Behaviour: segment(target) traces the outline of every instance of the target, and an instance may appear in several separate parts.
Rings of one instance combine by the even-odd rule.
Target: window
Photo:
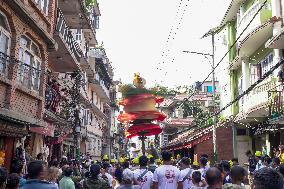
[[[271,53],[268,55],[257,64],[253,65],[252,63],[250,66],[251,75],[250,80],[251,84],[255,83],[255,82],[270,70],[273,66],[273,53]]]
[[[271,53],[263,59],[260,63],[261,67],[261,74],[262,76],[266,73],[272,68],[273,64],[273,53]]]
[[[41,65],[41,61],[38,46],[30,39],[24,36],[20,39],[19,60],[18,81],[20,83],[24,86],[30,89],[36,90],[37,91],[39,90],[40,78],[40,74],[41,70],[40,69]]]
[[[34,0],[35,2],[42,11],[47,15],[48,15],[48,12],[49,0]]]
[[[82,29],[78,29],[76,30],[75,39],[77,41],[81,41],[82,39]]]
[[[247,130],[245,129],[237,129],[237,136],[246,136],[247,134]]]
[[[99,29],[99,16],[95,16],[94,18],[95,22],[95,29]]]
[[[91,102],[94,103],[94,91],[91,91]]]
[[[250,66],[250,70],[251,74],[250,75],[250,79],[251,85],[256,82],[259,78],[260,77],[259,72],[260,74],[259,70],[260,66],[259,65],[255,65],[251,64]]]
[[[238,83],[238,95],[242,94],[243,92],[242,86],[243,84],[243,78],[241,78],[243,77],[239,78]]]
[[[204,86],[204,91],[208,93],[212,93],[213,91],[213,87],[211,86]]]
[[[0,11],[0,72],[2,73],[6,73],[7,63],[8,58],[7,55],[9,55],[10,39],[10,35],[8,23],[6,18]]]

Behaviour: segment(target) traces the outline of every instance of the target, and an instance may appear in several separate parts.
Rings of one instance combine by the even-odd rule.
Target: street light
[[[213,150],[214,156],[213,158],[214,162],[217,162],[218,156],[217,148],[216,135],[216,129],[217,115],[215,115],[215,80],[215,48],[214,37],[214,33],[209,34],[212,35],[212,54],[199,52],[193,51],[182,51],[185,53],[201,55],[205,57],[205,58],[209,60],[208,57],[209,55],[212,59],[212,65],[211,63],[212,71],[212,83],[213,105],[213,110],[214,114],[213,123]]]

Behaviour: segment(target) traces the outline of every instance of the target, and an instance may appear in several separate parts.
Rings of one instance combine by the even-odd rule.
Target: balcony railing
[[[239,36],[247,26],[252,19],[253,17],[258,11],[262,5],[263,4],[258,1],[251,6],[244,14],[244,15],[240,17],[237,23],[237,36]],[[256,17],[242,35],[241,39],[242,38],[243,38],[254,29],[260,25],[261,25],[260,14],[259,12],[258,15]]]
[[[283,115],[283,93],[282,91],[278,91],[274,89],[274,90],[268,92],[268,97],[270,98],[269,111],[269,115],[272,119],[273,118],[280,116],[282,113]]]
[[[12,60],[9,56],[1,52],[0,53],[0,73],[6,76],[7,75],[8,67],[9,64]]]
[[[46,88],[45,97],[45,108],[50,111],[54,113],[59,113],[60,111],[60,102],[61,98],[59,84],[55,81],[51,81],[47,84]]]
[[[17,76],[18,83],[19,83],[23,86],[29,89],[31,89],[37,91],[39,90],[40,78],[41,70],[36,68],[29,64],[19,61],[18,62],[18,78]]]
[[[97,80],[98,84],[100,84],[100,85],[108,97],[109,97],[109,90],[105,84],[105,81],[104,80],[100,78],[99,74],[97,72],[96,77],[96,82]]]
[[[260,85],[254,88],[248,95],[243,97],[240,104],[240,110],[247,111],[251,108],[252,108],[263,103],[264,103],[268,102],[269,98],[268,97],[267,92],[271,90],[274,90],[276,86],[276,83],[274,79],[271,79],[271,81],[266,82]]]
[[[67,25],[63,14],[61,10],[58,7],[57,16],[57,24],[56,28],[57,32],[59,32],[62,36],[68,46],[68,47],[72,54],[74,54],[75,57],[78,62],[79,62],[81,57],[82,57],[83,53],[80,48],[79,44],[77,43],[73,37],[72,32],[68,25]]]

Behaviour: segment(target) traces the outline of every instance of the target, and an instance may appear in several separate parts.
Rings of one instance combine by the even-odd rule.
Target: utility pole
[[[212,72],[212,86],[213,104],[213,115],[214,113],[213,122],[213,129],[212,133],[213,141],[213,163],[217,162],[218,157],[217,144],[216,138],[217,138],[216,130],[217,122],[217,115],[215,114],[216,108],[215,97],[216,99],[216,92],[215,71],[215,33],[213,32],[211,32],[202,37],[203,38],[208,36],[211,35],[212,54],[208,53],[204,53],[192,51],[182,51],[185,53],[202,55],[207,59],[210,61],[208,58],[209,55],[212,59],[212,65],[211,63]]]
[[[218,156],[217,148],[216,133],[217,115],[215,113],[215,104],[216,92],[215,73],[215,35],[212,31],[211,35],[212,37],[212,56],[212,65],[211,63],[212,69],[212,82],[213,104],[213,111],[214,115],[213,120],[213,133],[212,131],[213,139],[213,150],[214,158],[213,156],[214,163],[217,162]]]

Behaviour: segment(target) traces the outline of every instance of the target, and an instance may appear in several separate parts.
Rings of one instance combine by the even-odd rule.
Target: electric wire
[[[214,73],[217,67],[219,67],[219,66],[230,52],[235,46],[235,45],[238,41],[242,35],[248,28],[253,21],[260,12],[262,9],[266,4],[268,0],[265,0],[262,4],[262,5],[253,16],[249,23],[246,26],[242,31],[235,41],[233,43],[229,48],[229,49],[222,57],[218,63],[214,67],[207,76],[200,84],[200,86],[205,83],[210,76],[210,75]],[[187,99],[191,98],[197,91],[196,88],[194,91]],[[184,101],[179,105],[182,106],[186,99],[184,99]],[[214,35],[214,33],[211,34]]]

